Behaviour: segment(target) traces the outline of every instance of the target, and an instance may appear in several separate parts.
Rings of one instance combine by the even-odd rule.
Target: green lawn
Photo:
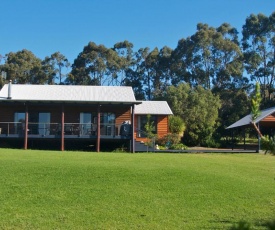
[[[17,150],[0,149],[0,229],[189,229],[228,229],[234,224],[242,220],[250,222],[253,229],[265,229],[262,224],[267,221],[275,219],[275,156],[256,154],[157,154],[99,153]]]

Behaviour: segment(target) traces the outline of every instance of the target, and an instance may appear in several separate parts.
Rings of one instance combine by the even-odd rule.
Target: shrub
[[[166,148],[170,148],[172,145],[179,144],[181,139],[181,138],[178,134],[174,134],[170,133],[166,135],[161,138],[159,138],[156,140],[156,144],[160,145],[161,146],[166,146]]]
[[[212,138],[210,138],[206,140],[205,144],[207,147],[218,148],[222,145],[221,144],[217,142]]]
[[[181,143],[177,144],[174,144],[170,146],[170,149],[175,150],[186,150],[187,148],[187,146]]]
[[[275,142],[273,138],[269,138],[265,136],[261,138],[261,147],[264,151],[265,149],[265,153],[270,153],[274,155],[275,155]]]
[[[169,117],[169,121],[168,123],[170,132],[174,134],[179,134],[177,135],[183,136],[183,132],[185,131],[186,127],[182,119],[180,118],[182,117],[176,116],[171,116]]]

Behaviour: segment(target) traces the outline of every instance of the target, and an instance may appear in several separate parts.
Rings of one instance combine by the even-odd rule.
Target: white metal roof
[[[142,101],[142,104],[136,105],[135,108],[135,114],[140,114],[140,115],[144,114],[161,115],[171,115],[173,114],[167,102],[165,101]]]
[[[6,100],[13,101],[48,101],[57,102],[61,101],[66,102],[94,102],[129,103],[137,103],[133,92],[132,87],[116,86],[87,86],[65,85],[33,85],[11,84],[11,99],[7,99],[8,95],[8,90],[9,84],[7,84],[0,90],[0,101]]]
[[[250,124],[252,120],[252,116],[253,115],[249,114],[226,128],[226,129],[237,128],[235,127],[245,126]],[[255,123],[257,123],[264,119],[266,117],[275,112],[275,107],[271,107],[273,108],[266,109],[261,111],[260,117],[259,115],[255,120]]]

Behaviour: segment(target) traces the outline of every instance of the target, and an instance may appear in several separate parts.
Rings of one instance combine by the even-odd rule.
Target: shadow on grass
[[[238,222],[239,223],[233,225],[230,229],[231,230],[249,230],[253,229],[253,226],[249,223],[245,221],[242,221]],[[264,223],[258,226],[265,227],[266,227],[267,230],[275,230],[275,220],[271,220],[273,221],[269,221]]]

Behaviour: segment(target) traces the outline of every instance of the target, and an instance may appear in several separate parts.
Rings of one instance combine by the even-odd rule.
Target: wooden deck
[[[29,134],[28,137],[28,139],[61,139],[61,135],[45,135],[33,134]],[[96,140],[98,136],[94,135],[64,135],[64,139],[91,139]],[[110,135],[102,135],[101,134],[100,139],[111,140],[119,139],[117,140],[124,139],[126,140],[131,138],[131,136],[127,136],[115,135],[116,136]],[[10,135],[5,134],[1,134],[0,137],[0,139],[24,139],[24,135],[16,134],[8,134]]]
[[[259,151],[257,150],[250,150],[236,149],[232,150],[228,149],[188,149],[186,150],[156,150],[153,152],[160,153],[256,153]]]

